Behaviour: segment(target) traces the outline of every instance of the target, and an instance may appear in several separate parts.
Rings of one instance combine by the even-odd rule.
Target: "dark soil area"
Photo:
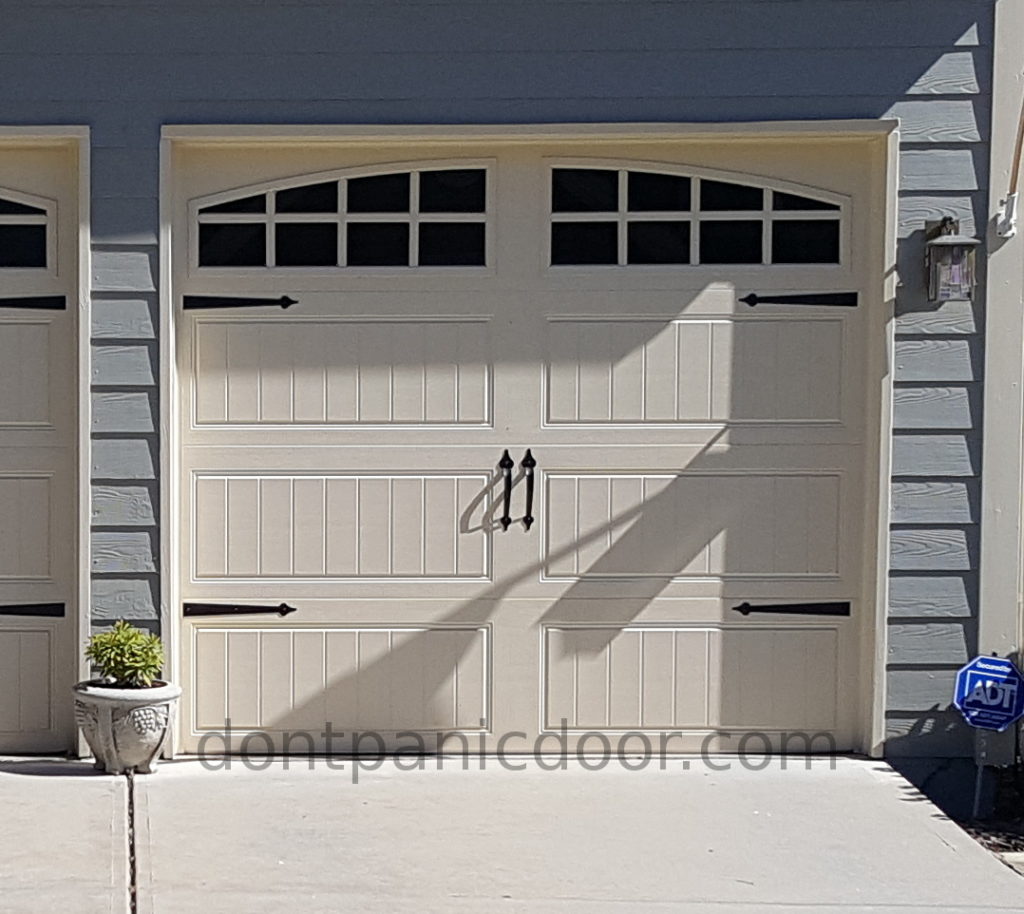
[[[1024,852],[1024,764],[1019,763],[1013,767],[994,770],[997,781],[993,814],[985,819],[959,822],[962,828],[989,850],[995,852]]]

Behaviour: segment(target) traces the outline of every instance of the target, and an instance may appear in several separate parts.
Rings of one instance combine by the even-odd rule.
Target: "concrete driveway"
[[[978,845],[884,764],[870,760],[817,759],[808,771],[801,760],[775,761],[753,771],[734,758],[712,761],[729,770],[712,771],[698,760],[669,760],[667,770],[627,771],[615,764],[595,773],[569,761],[565,770],[545,771],[530,761],[522,771],[505,771],[496,763],[448,758],[402,761],[421,770],[398,770],[391,759],[354,779],[350,760],[262,760],[266,770],[250,770],[235,758],[230,770],[210,771],[194,760],[164,764],[155,776],[135,778],[133,797],[137,910],[143,914],[326,912],[639,912],[671,911],[746,914],[756,911],[851,912],[1024,912],[1024,881]],[[0,801],[5,809],[2,914],[62,910],[84,913],[119,911],[118,878],[132,879],[119,828],[127,792],[123,778],[70,777],[55,766],[37,775],[0,765]],[[60,894],[82,887],[76,904]]]

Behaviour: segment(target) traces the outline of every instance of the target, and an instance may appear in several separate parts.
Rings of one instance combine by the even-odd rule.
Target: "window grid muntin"
[[[419,166],[399,166],[401,171],[367,172],[341,176],[333,180],[338,184],[338,212],[301,213],[276,211],[276,192],[306,185],[294,184],[284,187],[270,187],[256,194],[242,192],[245,198],[262,196],[265,200],[264,213],[203,213],[203,209],[232,201],[226,200],[197,205],[193,222],[196,226],[195,264],[201,269],[234,270],[271,269],[295,270],[332,269],[408,269],[419,266],[419,227],[421,223],[449,223],[462,222],[482,224],[485,232],[484,263],[473,265],[432,265],[424,269],[485,269],[491,265],[493,181],[492,169],[486,164],[473,162],[469,164],[426,164]],[[266,227],[265,262],[261,267],[241,266],[202,265],[199,260],[198,225],[211,224],[262,224]],[[484,210],[480,212],[419,212],[420,174],[427,172],[479,170],[485,174]],[[347,225],[353,223],[400,223],[409,225],[408,263],[401,266],[370,267],[359,265],[349,267],[347,260],[348,238]],[[337,263],[332,265],[295,267],[276,265],[276,225],[281,224],[305,224],[309,223],[332,223],[338,226]],[[388,174],[410,174],[410,198],[408,212],[348,213],[348,181]],[[329,183],[315,180],[309,184]]]
[[[841,266],[844,262],[844,247],[847,230],[847,210],[843,203],[819,200],[836,208],[832,209],[773,209],[775,189],[771,186],[741,185],[742,176],[706,177],[710,181],[756,187],[762,191],[764,206],[759,210],[700,210],[701,182],[705,177],[695,174],[687,175],[637,164],[625,167],[614,167],[604,164],[566,164],[554,164],[548,168],[547,200],[549,224],[557,222],[617,222],[619,260],[617,264],[552,264],[550,231],[548,237],[547,266],[552,269],[629,267],[645,269],[657,269],[721,265],[701,263],[700,254],[700,226],[702,222],[758,221],[762,223],[762,255],[760,263],[739,263],[732,266],[772,266],[773,226],[774,221],[826,221],[839,223],[837,259],[833,262],[805,262],[776,264],[788,268]],[[553,172],[563,168],[614,171],[618,173],[618,211],[553,211]],[[628,259],[628,224],[632,221],[685,221],[690,223],[690,241],[689,264],[629,264]],[[628,176],[630,172],[662,174],[690,178],[690,208],[686,210],[629,211],[628,206]],[[780,193],[817,199],[797,190],[779,190]]]
[[[35,273],[48,272],[53,273],[56,265],[56,233],[55,216],[56,206],[53,201],[41,199],[5,189],[0,189],[0,199],[8,203],[20,205],[39,211],[30,213],[14,213],[0,214],[0,226],[44,226],[43,264],[0,266],[5,273],[20,271]]]

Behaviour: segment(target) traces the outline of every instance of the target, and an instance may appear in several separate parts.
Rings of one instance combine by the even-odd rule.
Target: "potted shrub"
[[[157,764],[157,758],[173,718],[173,712],[182,688],[158,679],[164,663],[163,647],[160,638],[121,620],[110,630],[94,634],[88,641],[85,654],[99,674],[99,678],[79,683],[74,688],[76,719],[96,759],[96,767],[115,774],[131,771],[150,773]]]

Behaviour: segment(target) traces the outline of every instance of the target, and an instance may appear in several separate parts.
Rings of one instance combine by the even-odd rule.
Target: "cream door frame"
[[[884,733],[888,532],[890,496],[892,377],[894,318],[898,120],[852,120],[759,122],[726,124],[620,124],[350,126],[172,125],[162,127],[160,157],[160,343],[161,377],[160,453],[162,530],[161,545],[161,620],[172,678],[181,680],[182,656],[177,608],[180,603],[180,516],[180,403],[175,341],[176,317],[173,301],[171,253],[174,211],[174,150],[186,145],[229,145],[255,142],[283,147],[321,143],[371,147],[382,142],[409,145],[411,160],[419,143],[459,146],[469,140],[516,144],[557,140],[560,144],[579,145],[582,153],[590,143],[674,143],[696,139],[756,139],[760,141],[825,138],[872,145],[872,192],[880,208],[882,227],[873,241],[871,284],[877,289],[881,305],[868,325],[877,345],[868,347],[868,376],[881,379],[873,397],[868,397],[866,421],[875,434],[868,438],[866,476],[876,484],[877,501],[866,508],[865,524],[863,600],[876,608],[873,618],[863,619],[859,746],[873,756],[881,755]],[[165,752],[173,757],[178,736],[174,733]]]
[[[75,309],[77,410],[76,463],[74,483],[76,494],[73,553],[76,566],[75,605],[69,609],[69,626],[75,633],[77,646],[83,644],[90,632],[91,579],[90,564],[86,559],[91,553],[91,288],[91,203],[90,127],[76,125],[60,126],[52,125],[26,127],[0,126],[0,151],[25,145],[68,146],[75,148],[77,156],[76,188],[78,217],[75,288],[75,298],[68,306]],[[88,748],[76,728],[68,737],[68,749],[79,756],[90,754]],[[76,679],[88,679],[89,665],[81,651],[76,649]],[[51,700],[71,702],[71,697],[54,695]]]

